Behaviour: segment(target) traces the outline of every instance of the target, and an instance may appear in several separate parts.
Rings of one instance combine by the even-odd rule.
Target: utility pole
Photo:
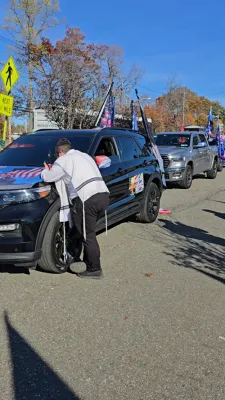
[[[33,94],[32,77],[32,63],[30,59],[28,63],[29,82],[29,107],[30,111],[29,116],[29,124],[28,128],[29,132],[32,132],[33,128],[33,111],[34,107],[33,98]]]
[[[182,119],[182,123],[184,127],[185,117],[185,98],[186,94],[184,90],[183,95],[183,104]]]
[[[9,145],[12,141],[12,135],[11,137],[12,133],[11,118],[10,116],[8,119],[8,143]]]

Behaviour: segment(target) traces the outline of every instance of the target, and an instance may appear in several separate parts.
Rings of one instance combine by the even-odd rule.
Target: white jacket
[[[68,193],[66,185],[72,186],[72,191],[78,195],[83,204],[83,219],[84,217],[84,202],[97,193],[109,192],[109,191],[94,160],[88,155],[77,150],[70,150],[67,154],[57,159],[50,170],[43,170],[41,176],[45,182],[55,182],[57,190],[59,194],[61,202],[60,217],[60,222],[64,222],[68,221],[71,222],[70,215],[70,207],[71,199],[68,198]],[[84,235],[86,238],[85,229],[85,222],[84,225]]]

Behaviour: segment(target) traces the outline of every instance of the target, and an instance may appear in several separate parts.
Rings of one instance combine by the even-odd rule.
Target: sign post
[[[1,148],[4,149],[6,141],[6,136],[7,128],[8,116],[9,118],[12,114],[13,101],[13,97],[9,95],[11,92],[11,90],[18,80],[19,78],[19,74],[15,65],[14,61],[12,57],[10,57],[7,62],[3,68],[1,72],[1,77],[6,91],[8,95],[4,95],[2,94],[1,93],[0,100],[0,114],[2,114],[6,116],[5,118],[3,131],[3,135],[1,143]]]

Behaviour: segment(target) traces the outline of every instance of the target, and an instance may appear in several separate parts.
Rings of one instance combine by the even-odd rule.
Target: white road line
[[[219,336],[219,338],[225,341],[225,338],[221,336]]]

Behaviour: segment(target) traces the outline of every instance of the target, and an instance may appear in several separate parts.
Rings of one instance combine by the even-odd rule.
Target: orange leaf
[[[146,278],[147,277],[150,277],[151,278],[155,276],[153,273],[145,273]]]

